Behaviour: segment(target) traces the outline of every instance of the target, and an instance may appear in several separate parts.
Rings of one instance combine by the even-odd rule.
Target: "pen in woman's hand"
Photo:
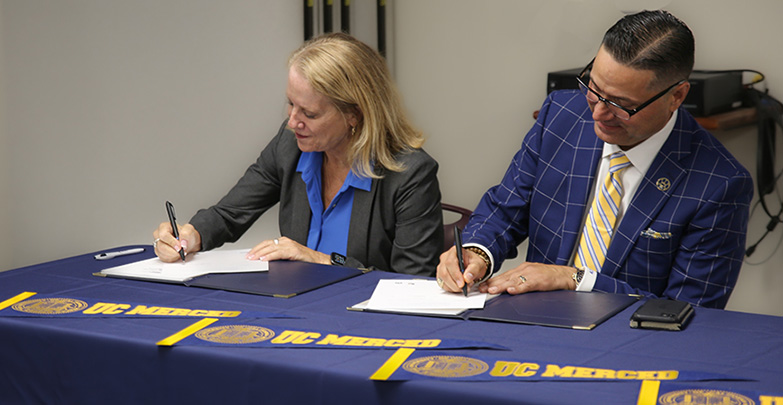
[[[176,222],[175,210],[172,203],[167,200],[165,204],[166,206],[167,212],[172,229],[173,234],[175,238],[179,241],[179,235],[178,228]],[[179,252],[180,258],[181,256],[182,261],[185,261],[185,255],[184,248],[180,247]]]

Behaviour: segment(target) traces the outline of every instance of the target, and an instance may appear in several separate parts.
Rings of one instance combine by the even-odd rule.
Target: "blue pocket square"
[[[641,232],[640,236],[653,239],[670,239],[671,237],[671,233],[669,232],[663,232],[663,233],[652,230],[654,229],[649,228],[648,229]]]

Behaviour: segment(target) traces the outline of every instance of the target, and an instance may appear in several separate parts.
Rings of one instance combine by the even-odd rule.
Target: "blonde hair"
[[[355,113],[359,121],[351,138],[349,156],[354,171],[361,176],[373,178],[383,177],[373,169],[378,168],[394,171],[404,171],[403,165],[395,159],[395,154],[403,151],[420,148],[424,142],[423,135],[411,125],[404,111],[401,100],[389,72],[386,62],[380,54],[362,42],[349,35],[341,33],[333,33],[320,36],[310,40],[292,54],[287,65],[293,67],[307,80],[314,90],[329,98],[343,114]]]

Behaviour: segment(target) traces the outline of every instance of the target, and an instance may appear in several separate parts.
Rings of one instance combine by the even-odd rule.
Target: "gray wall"
[[[302,42],[301,2],[286,0],[227,1],[195,0],[0,0],[0,197],[0,269],[8,269],[131,243],[151,243],[151,232],[165,217],[163,202],[171,199],[183,219],[217,200],[252,162],[285,116],[285,62],[288,54]],[[783,14],[783,1],[755,0],[752,7],[730,0],[623,1],[619,0],[396,0],[391,2],[394,20],[393,69],[410,114],[429,137],[426,149],[441,162],[440,178],[445,201],[472,208],[486,189],[499,180],[545,95],[545,72],[585,65],[595,53],[603,32],[622,15],[621,9],[665,6],[692,26],[697,42],[697,69],[752,68],[765,72],[772,96],[783,98],[783,55],[778,50],[783,28],[776,19]],[[783,272],[779,271],[781,229],[770,235],[746,264],[729,309],[783,315]],[[752,172],[755,165],[755,134],[753,126],[715,133]],[[265,217],[234,247],[247,247],[277,234],[276,210]],[[756,241],[767,222],[758,211],[753,216],[748,241]]]
[[[4,41],[0,35],[0,271],[9,267],[12,263],[12,256],[13,246],[11,246],[13,238],[13,231],[10,225],[9,219],[11,212],[10,208],[11,190],[8,181],[11,169],[10,158],[6,125],[7,121],[5,115],[6,110],[5,83],[5,74]],[[3,6],[0,2],[0,34],[4,34],[3,25]]]
[[[9,179],[3,192],[9,226],[3,228],[3,244],[11,247],[10,256],[3,256],[3,267],[14,267],[131,243],[150,243],[152,230],[165,219],[164,200],[171,199],[184,221],[198,208],[215,202],[238,178],[280,124],[285,115],[286,58],[302,42],[301,2],[277,1],[143,0],[50,0],[36,1],[8,0],[2,2],[2,42],[4,49],[4,128]],[[274,216],[269,216],[261,227],[277,228]]]

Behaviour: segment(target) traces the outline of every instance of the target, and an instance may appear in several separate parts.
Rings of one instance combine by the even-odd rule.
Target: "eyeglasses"
[[[593,104],[603,102],[612,113],[617,117],[623,120],[630,120],[630,118],[677,86],[685,82],[687,80],[680,80],[659,93],[637,107],[633,109],[629,109],[622,106],[613,101],[607,99],[592,89],[583,81],[585,76],[589,76],[588,72],[591,70],[594,60],[588,64],[576,78],[579,84],[579,89],[586,97],[588,101]]]

